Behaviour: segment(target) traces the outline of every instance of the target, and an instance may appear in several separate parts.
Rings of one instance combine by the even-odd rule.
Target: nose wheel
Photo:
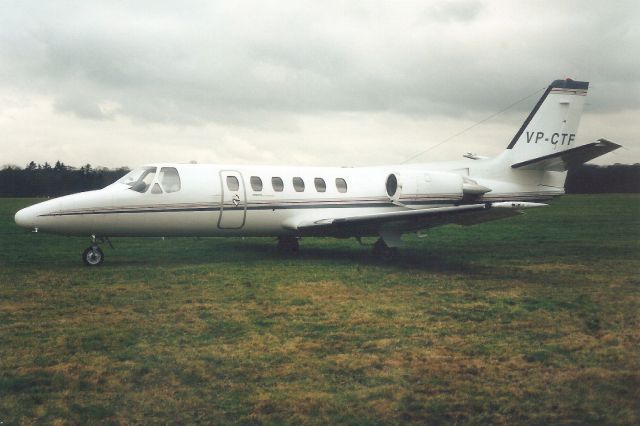
[[[96,236],[91,234],[91,246],[84,250],[82,255],[83,263],[87,266],[98,266],[102,264],[104,260],[104,254],[98,245]],[[110,246],[112,244],[109,242]],[[104,241],[104,237],[102,240]]]
[[[88,266],[98,266],[102,264],[104,260],[104,254],[98,245],[93,245],[84,250],[82,257],[84,264]]]

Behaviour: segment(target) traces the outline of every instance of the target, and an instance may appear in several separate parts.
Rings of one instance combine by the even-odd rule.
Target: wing
[[[547,204],[522,202],[499,202],[495,203],[476,204],[446,207],[388,212],[338,217],[329,217],[313,219],[306,218],[302,219],[293,218],[282,224],[285,228],[296,232],[302,235],[317,236],[321,235],[342,237],[376,235],[382,230],[392,230],[398,232],[408,232],[448,224],[470,225],[508,217],[520,214],[522,209],[543,206]]]

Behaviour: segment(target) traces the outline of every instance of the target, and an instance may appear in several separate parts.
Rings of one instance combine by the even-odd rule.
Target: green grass
[[[432,230],[426,239],[409,238],[398,262],[387,266],[373,261],[367,248],[350,241],[305,238],[301,243],[301,254],[295,258],[279,258],[271,239],[115,239],[115,251],[105,246],[106,262],[99,268],[83,267],[80,256],[89,239],[32,234],[14,226],[13,213],[36,200],[0,199],[0,424],[28,423],[251,423],[448,424],[452,423],[545,424],[639,424],[640,413],[640,197],[633,195],[601,196],[566,196],[547,208],[531,210],[524,216],[468,228],[444,227]]]

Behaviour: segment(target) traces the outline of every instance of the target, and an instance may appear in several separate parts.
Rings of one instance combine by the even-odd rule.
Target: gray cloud
[[[55,12],[57,17],[70,13],[70,19],[49,19],[50,11],[21,5],[4,16],[34,14],[29,26],[3,26],[3,62],[12,64],[8,72],[37,83],[36,88],[54,95],[58,109],[93,118],[102,118],[98,105],[105,100],[119,103],[121,113],[140,120],[190,122],[229,119],[228,111],[372,111],[389,110],[415,114],[449,114],[461,109],[469,111],[489,109],[509,102],[529,88],[546,84],[549,77],[563,77],[561,69],[598,80],[609,89],[607,108],[636,108],[639,100],[628,92],[638,91],[637,61],[628,49],[638,42],[636,14],[624,7],[612,12],[609,7],[580,8],[579,17],[569,7],[559,20],[557,7],[540,9],[540,19],[498,21],[473,25],[460,34],[461,22],[477,20],[485,7],[478,1],[446,1],[427,8],[428,20],[414,19],[412,9],[405,7],[393,11],[393,3],[372,3],[374,12],[391,16],[341,12],[345,10],[334,2],[330,11],[312,2],[301,8],[274,10],[252,2],[258,10],[246,17],[249,7],[207,7],[200,3],[177,17],[171,9],[152,7],[131,16],[124,10],[106,13],[104,6]]]
[[[93,120],[128,119],[135,123],[158,123],[182,125],[224,124],[242,128],[273,128],[295,130],[298,115],[354,113],[389,113],[414,118],[439,116],[472,120],[483,117],[548,84],[551,79],[569,76],[593,81],[589,111],[603,114],[640,108],[640,79],[637,51],[640,46],[639,8],[633,0],[610,3],[584,1],[519,3],[512,2],[463,0],[435,2],[327,2],[295,1],[270,4],[261,1],[189,2],[176,7],[174,2],[64,2],[46,3],[31,1],[3,2],[0,6],[0,89],[50,98],[56,112]],[[534,100],[517,105],[514,111],[526,111]]]
[[[462,22],[468,22],[477,18],[485,7],[480,1],[469,0],[471,1],[446,1],[438,2],[430,7],[427,12],[427,18],[431,18],[438,21],[447,22],[453,21]]]

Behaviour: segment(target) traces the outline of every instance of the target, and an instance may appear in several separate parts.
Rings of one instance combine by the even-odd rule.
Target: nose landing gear
[[[104,255],[102,251],[99,246],[95,245],[96,246],[91,246],[84,250],[83,255],[82,254],[84,264],[88,266],[98,266],[102,264],[104,260]]]
[[[82,255],[83,263],[87,266],[98,266],[102,264],[104,260],[104,254],[98,245],[96,240],[96,236],[92,234],[91,239],[91,246],[84,250]]]

